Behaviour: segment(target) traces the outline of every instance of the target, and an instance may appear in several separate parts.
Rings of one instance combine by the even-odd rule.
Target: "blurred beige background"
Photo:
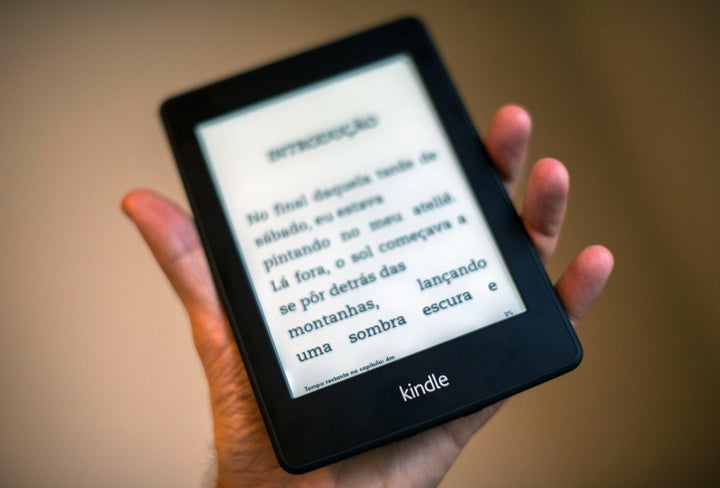
[[[607,290],[579,331],[587,356],[577,371],[512,399],[486,428],[476,435],[442,484],[444,488],[474,486],[509,487],[708,486],[720,480],[720,293],[719,170],[720,3],[708,2],[507,2],[365,0],[361,2],[0,2],[0,485],[11,487],[200,486],[210,447],[211,429],[205,384],[183,312],[143,243],[117,207],[123,192],[139,185],[185,200],[157,114],[158,103],[166,96],[404,14],[413,13],[425,19],[481,132],[495,107],[510,101],[528,106],[536,121],[531,158],[551,155],[566,162],[572,175],[571,203],[563,241],[549,271],[554,278],[584,245],[603,242],[616,254],[616,271]]]

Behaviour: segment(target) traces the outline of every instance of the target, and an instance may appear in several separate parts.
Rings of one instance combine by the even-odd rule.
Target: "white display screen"
[[[411,57],[398,55],[201,123],[195,129],[283,371],[291,396],[296,398],[527,311],[497,247]]]

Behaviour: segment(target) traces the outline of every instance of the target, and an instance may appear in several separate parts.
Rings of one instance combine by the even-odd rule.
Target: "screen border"
[[[583,355],[580,343],[515,209],[423,25],[417,19],[405,18],[171,98],[162,104],[161,114],[197,225],[217,289],[223,303],[277,457],[284,470],[296,473],[304,472],[472,412],[577,367]],[[508,268],[528,311],[298,398],[292,398],[238,250],[194,130],[198,123],[400,53],[406,53],[414,62]],[[410,403],[401,404],[397,386],[417,381],[432,373],[449,376],[452,387]]]

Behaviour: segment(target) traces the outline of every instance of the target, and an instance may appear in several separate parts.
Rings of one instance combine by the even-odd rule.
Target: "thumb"
[[[229,343],[230,333],[211,276],[195,225],[191,217],[175,203],[156,193],[146,190],[136,190],[127,194],[122,201],[122,209],[135,224],[184,305],[192,322],[194,341],[203,363],[210,361]]]

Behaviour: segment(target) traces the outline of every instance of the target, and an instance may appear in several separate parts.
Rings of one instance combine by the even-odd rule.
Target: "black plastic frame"
[[[160,111],[199,230],[217,288],[223,302],[279,462],[288,472],[301,473],[401,438],[477,410],[577,367],[582,357],[581,346],[527,234],[421,22],[406,18],[166,100]],[[399,53],[412,56],[528,310],[524,313],[296,399],[292,399],[229,227],[226,217],[194,132],[197,123]],[[453,386],[403,404],[397,386],[421,380],[431,373],[447,375]]]

